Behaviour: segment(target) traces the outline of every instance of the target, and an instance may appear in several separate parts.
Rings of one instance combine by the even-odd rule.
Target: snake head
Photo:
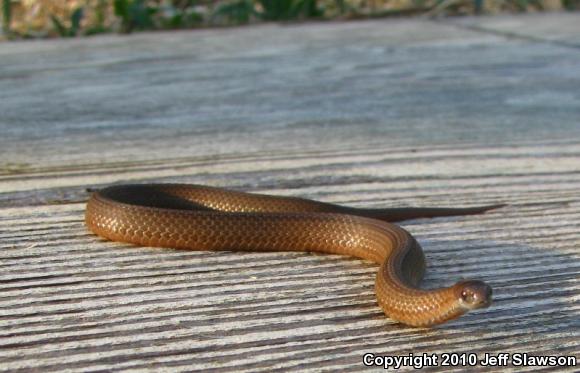
[[[492,302],[492,288],[484,282],[476,280],[466,280],[458,282],[455,286],[455,290],[460,304],[465,310],[471,310],[488,307]]]

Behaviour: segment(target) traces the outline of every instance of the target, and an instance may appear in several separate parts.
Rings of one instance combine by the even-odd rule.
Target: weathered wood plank
[[[396,355],[451,352],[522,353],[578,357],[580,349],[580,110],[578,89],[580,58],[576,48],[510,39],[471,30],[458,35],[456,26],[422,21],[399,21],[256,28],[98,38],[80,41],[0,45],[0,120],[2,155],[0,171],[0,371],[248,371],[361,371],[363,354]],[[402,327],[385,318],[377,306],[373,290],[376,264],[338,256],[297,253],[192,252],[139,247],[102,241],[87,232],[82,221],[87,189],[126,181],[199,183],[264,193],[301,196],[359,206],[416,206],[471,205],[505,202],[510,206],[479,216],[415,220],[402,224],[422,242],[428,261],[426,286],[443,286],[465,276],[488,280],[495,290],[495,305],[430,331]],[[533,371],[551,368],[509,366],[496,371]]]
[[[466,344],[475,351],[500,351],[503,339],[507,351],[557,351],[561,354],[577,352],[578,320],[580,314],[578,284],[578,231],[580,202],[569,199],[580,181],[568,172],[551,174],[549,187],[537,192],[554,202],[523,202],[483,216],[414,221],[404,225],[424,243],[430,265],[426,281],[435,287],[461,277],[480,276],[490,280],[497,292],[494,308],[471,315],[442,328],[424,333],[397,326],[384,318],[376,306],[373,292],[374,264],[332,256],[285,253],[256,254],[189,252],[134,247],[99,241],[87,233],[81,221],[83,204],[36,207],[32,212],[28,206],[2,209],[2,277],[2,362],[14,368],[37,367],[48,370],[150,366],[152,361],[183,367],[269,369],[277,366],[332,367],[337,353],[346,364],[356,367],[365,351],[392,353],[456,351]],[[432,204],[443,204],[453,199],[466,203],[494,188],[495,201],[516,199],[522,188],[508,173],[491,186],[489,178],[467,178],[467,186],[461,183],[441,194],[428,192],[429,198],[414,197],[409,191],[418,182],[399,177],[391,189],[386,182],[377,187],[373,182],[327,191],[333,201],[356,203],[370,188],[372,201],[419,203],[425,199]],[[324,186],[285,190],[296,194],[319,195]],[[424,159],[406,160],[407,167],[419,169]],[[369,160],[356,159],[351,163],[342,159],[341,170]],[[423,179],[426,185],[448,181]]]

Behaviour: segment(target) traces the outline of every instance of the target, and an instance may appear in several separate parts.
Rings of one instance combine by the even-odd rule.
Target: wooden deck
[[[440,21],[398,20],[258,27],[0,44],[0,372],[154,371],[378,371],[383,368],[363,366],[365,352],[383,356],[455,353],[553,355],[580,358],[580,14],[556,14]],[[421,241],[428,260],[425,287],[445,286],[463,278],[483,278],[494,287],[494,305],[429,331],[404,327],[386,319],[376,304],[373,288],[377,265],[356,259],[319,254],[194,252],[139,247],[102,241],[87,232],[82,221],[87,189],[126,182],[190,182],[272,194],[299,196],[356,206],[469,206],[503,202],[510,206],[479,216],[413,220],[402,224]],[[486,368],[479,364],[473,370],[522,371],[555,370],[546,366],[516,366]],[[464,366],[437,367],[449,371],[464,371]],[[558,370],[578,371],[579,365]]]

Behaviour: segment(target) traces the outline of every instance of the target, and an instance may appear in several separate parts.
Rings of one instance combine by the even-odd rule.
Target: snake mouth
[[[480,309],[489,307],[492,303],[492,288],[484,282],[476,280],[469,280],[465,281],[462,281],[455,285],[459,301],[462,307],[468,310]]]

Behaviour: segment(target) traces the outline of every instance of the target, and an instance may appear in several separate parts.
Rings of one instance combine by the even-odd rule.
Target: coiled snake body
[[[487,307],[491,302],[491,288],[482,281],[472,280],[461,281],[450,287],[430,290],[419,289],[418,285],[424,275],[425,261],[421,247],[407,231],[389,222],[421,217],[478,214],[499,206],[459,209],[358,209],[293,197],[281,197],[237,192],[211,187],[182,184],[155,184],[151,185],[123,185],[109,187],[93,193],[87,205],[85,219],[87,227],[96,234],[111,240],[142,245],[197,250],[292,251],[306,251],[348,255],[371,260],[380,265],[375,286],[378,303],[390,318],[409,325],[426,327],[436,325],[457,317],[472,309]]]

